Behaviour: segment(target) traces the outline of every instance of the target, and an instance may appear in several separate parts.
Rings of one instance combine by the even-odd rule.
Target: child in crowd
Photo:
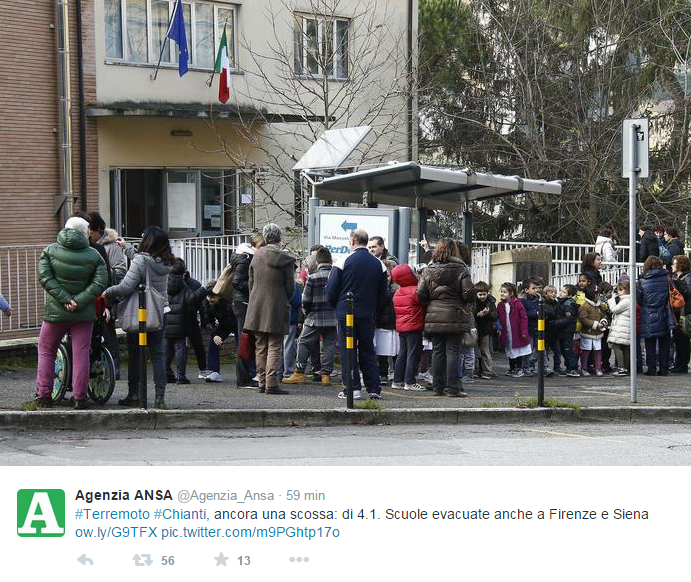
[[[282,344],[281,355],[276,373],[276,377],[282,381],[287,378],[292,376],[295,366],[295,362],[297,351],[298,329],[301,318],[302,291],[302,287],[296,279],[294,282],[294,292],[290,302],[289,329],[289,333],[285,336]]]
[[[423,391],[426,389],[416,382],[416,376],[422,353],[422,334],[424,329],[425,309],[416,293],[418,278],[412,268],[406,264],[395,266],[392,272],[392,282],[399,286],[393,297],[396,330],[400,340],[400,347],[394,368],[394,375],[392,388],[413,391]]]
[[[173,263],[172,270],[168,277],[168,285],[167,289],[169,310],[164,317],[165,359],[167,378],[168,383],[189,384],[189,380],[186,376],[186,367],[188,355],[186,340],[193,326],[192,319],[196,320],[196,314],[200,303],[208,293],[204,286],[192,291],[183,278],[187,269],[182,259],[176,258]],[[171,367],[173,357],[175,357],[177,374],[173,373]]]
[[[493,366],[491,344],[496,331],[497,310],[495,298],[489,294],[489,285],[483,281],[479,281],[475,284],[476,300],[473,310],[478,336],[478,340],[477,377],[488,380],[497,375],[494,373]]]
[[[308,275],[302,295],[302,308],[305,315],[303,326],[298,343],[298,350],[294,373],[289,378],[283,379],[286,384],[303,384],[307,382],[305,372],[307,365],[308,359],[315,351],[319,353],[320,336],[323,337],[324,351],[324,357],[321,364],[319,378],[322,385],[328,386],[331,382],[331,374],[333,370],[337,336],[335,310],[326,300],[325,288],[332,268],[332,256],[329,250],[324,247],[319,247],[315,253],[317,265],[313,272]]]
[[[552,376],[556,373],[560,372],[560,359],[557,335],[553,325],[557,315],[557,309],[558,305],[557,298],[557,289],[553,286],[549,285],[544,287],[543,291],[544,307],[545,331],[545,376]],[[548,352],[551,350],[553,354],[553,361],[554,365],[552,370],[549,369],[549,363]]]
[[[578,370],[578,359],[573,350],[574,335],[576,331],[576,326],[578,319],[578,312],[579,308],[574,299],[577,292],[576,286],[568,284],[562,287],[558,300],[556,312],[556,317],[552,323],[555,335],[557,347],[554,364],[555,370],[559,370],[561,364],[560,359],[564,358],[566,369],[564,372],[559,371],[559,376],[580,377]]]
[[[602,313],[599,289],[592,285],[585,288],[584,292],[585,298],[585,303],[580,306],[578,318],[581,323],[581,341],[580,345],[581,351],[580,357],[581,361],[581,373],[584,377],[590,375],[588,368],[588,360],[591,350],[594,354],[595,373],[598,377],[603,375],[602,368],[602,361],[601,340],[603,331],[607,326],[607,322]]]
[[[628,375],[630,367],[630,284],[627,279],[626,281],[620,281],[617,287],[617,297],[613,297],[608,300],[609,307],[613,317],[607,341],[610,347],[614,352],[616,361],[618,366],[612,375],[619,376],[624,376]]]
[[[477,339],[472,345],[464,345],[462,342],[459,351],[459,376],[461,376],[461,381],[468,384],[474,382],[477,343]],[[469,324],[471,330],[475,330],[475,334],[477,335],[477,330],[472,307],[469,316]]]
[[[525,376],[536,376],[535,368],[537,360],[537,330],[539,299],[542,285],[542,281],[537,278],[530,278],[523,282],[524,291],[524,295],[521,300],[528,319],[528,334],[530,341],[532,350],[529,358],[523,358],[523,371]]]
[[[239,345],[240,339],[237,335],[238,325],[230,302],[224,299],[219,295],[211,292],[216,282],[212,280],[206,284],[206,288],[209,292],[206,299],[202,302],[202,306],[205,320],[212,329],[208,352],[208,366],[210,373],[205,377],[206,382],[223,382],[223,378],[220,373],[220,349],[223,342],[231,333],[236,333],[236,345]],[[256,388],[256,381],[252,380],[252,386]]]
[[[517,296],[516,287],[511,283],[503,283],[500,292],[501,305],[497,308],[501,331],[499,336],[500,344],[505,348],[509,363],[509,369],[505,375],[519,378],[524,376],[523,365],[524,358],[532,353],[531,342],[528,332],[528,317],[522,302]]]
[[[608,374],[613,371],[610,363],[612,351],[608,343],[608,336],[612,320],[612,314],[609,305],[609,301],[613,296],[613,288],[610,283],[603,281],[600,287],[601,291],[601,309],[603,316],[607,321],[607,328],[604,330],[602,338],[602,370],[604,374]]]

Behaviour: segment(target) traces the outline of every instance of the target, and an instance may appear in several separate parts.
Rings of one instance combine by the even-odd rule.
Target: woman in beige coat
[[[244,327],[255,334],[257,374],[259,392],[270,394],[288,394],[279,387],[276,373],[281,355],[281,348],[284,336],[289,332],[289,304],[294,292],[294,271],[295,259],[279,247],[281,240],[281,229],[276,225],[271,223],[264,226],[263,233],[266,246],[257,251],[249,267],[249,302]]]

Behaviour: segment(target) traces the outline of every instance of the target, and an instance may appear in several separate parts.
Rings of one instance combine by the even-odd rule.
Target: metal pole
[[[143,283],[138,286],[139,296],[139,307],[138,312],[139,332],[138,336],[139,354],[139,392],[140,406],[147,410],[147,342],[146,321],[147,321],[146,298],[146,287]]]
[[[58,52],[58,91],[60,118],[60,164],[62,216],[62,224],[66,221],[74,211],[73,204],[74,200],[73,187],[72,158],[71,98],[69,19],[69,11],[68,0],[58,0],[56,5]]]
[[[354,409],[353,392],[354,343],[354,296],[352,292],[348,292],[346,302],[347,307],[346,316],[346,346],[343,370],[344,384],[346,388],[347,404],[348,409]]]
[[[637,156],[637,135],[641,125],[631,125],[630,146],[629,202],[629,268],[630,290],[630,381],[631,403],[637,403],[637,350],[638,343],[637,336],[637,311],[636,278],[637,272],[636,267],[637,251],[636,247],[637,213],[637,179],[639,171]]]
[[[538,391],[537,398],[537,407],[544,407],[544,382],[545,368],[544,364],[545,342],[545,330],[544,307],[544,297],[541,295],[539,296],[537,338],[538,365],[537,384]]]

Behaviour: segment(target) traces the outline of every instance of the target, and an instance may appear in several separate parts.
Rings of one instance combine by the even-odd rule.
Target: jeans
[[[578,358],[573,351],[573,336],[569,335],[570,336],[560,336],[558,339],[560,353],[563,357],[567,371],[578,370]],[[556,351],[555,353],[555,367],[557,366]]]
[[[532,353],[528,357],[524,357],[523,362],[523,371],[536,371],[539,354],[537,350],[537,332],[530,336],[532,349]],[[543,355],[545,368],[549,368],[549,364],[547,352],[542,352]]]
[[[273,334],[258,332],[254,332],[256,348],[256,357],[258,384],[259,389],[264,389],[269,392],[278,388],[277,370],[281,353],[281,347],[284,336],[279,334]]]
[[[284,336],[281,348],[281,356],[277,371],[277,377],[280,378],[292,375],[295,367],[295,362],[297,350],[297,324],[291,324],[289,328],[289,333]]]
[[[469,347],[461,346],[459,354],[459,368],[458,372],[460,377],[468,377],[472,379],[475,369],[475,346]]]
[[[422,331],[418,332],[403,332],[399,333],[400,343],[400,349],[394,368],[394,382],[409,384],[414,384],[416,381],[417,372],[422,354]]]
[[[178,379],[186,377],[186,368],[188,353],[185,337],[182,338],[165,338],[165,356],[166,372],[172,374],[171,365],[174,357],[176,361],[176,375]]]
[[[648,338],[644,338],[645,344],[647,372],[653,374],[656,370],[656,361],[659,360],[659,372],[667,372],[669,368],[669,360],[670,334]]]
[[[691,354],[691,349],[690,338],[683,333],[678,327],[673,330],[673,337],[676,355],[675,362],[675,371],[688,372],[689,362]]]
[[[433,372],[433,387],[436,393],[442,393],[445,389],[452,393],[457,393],[462,387],[458,373],[459,369],[459,360],[461,341],[461,334],[431,334],[431,338],[433,345],[432,366]]]
[[[164,330],[147,333],[147,340],[149,356],[152,363],[155,389],[155,397],[164,398],[166,383],[166,375],[164,355]],[[128,382],[129,394],[139,395],[140,381],[138,333],[127,333],[128,363]]]
[[[230,330],[217,327],[212,330],[209,343],[208,356],[208,369],[211,371],[220,373],[220,353],[221,347],[216,345],[213,340],[214,336],[219,336],[224,341],[230,334]],[[244,384],[240,384],[240,379],[238,379],[238,386],[242,386]],[[239,336],[237,336],[238,342],[239,344]]]
[[[296,367],[298,372],[304,372],[307,366],[307,361],[314,352],[314,346],[319,350],[319,339],[322,335],[324,343],[324,359],[322,363],[321,370],[321,374],[330,374],[333,370],[337,336],[336,327],[320,327],[304,324],[298,343]]]
[[[72,387],[75,400],[82,400],[87,398],[87,389],[90,371],[89,352],[93,327],[93,322],[50,322],[44,321],[41,326],[38,345],[38,359],[36,383],[37,387],[37,396],[42,397],[51,395],[55,378],[55,361],[59,345],[64,335],[69,331],[71,335],[72,354]]]
[[[363,380],[368,392],[379,394],[381,390],[377,360],[374,345],[374,323],[372,319],[366,318],[356,318],[354,322],[354,333],[353,368],[352,373],[354,390],[360,389],[360,371],[362,372]],[[346,346],[345,319],[338,319],[339,348],[342,361],[345,362]],[[344,384],[345,382],[345,369],[344,371]]]
[[[476,362],[480,375],[485,375],[494,376],[492,352],[491,349],[492,337],[488,335],[489,336],[483,336],[478,339],[477,351],[479,355],[476,352]]]
[[[244,360],[238,357],[236,359],[236,378],[237,386],[249,386],[256,373],[256,365],[255,360]],[[232,301],[232,309],[236,318],[238,327],[237,331],[236,340],[238,346],[246,318],[247,308],[247,303],[239,301]],[[209,369],[213,371],[218,371],[211,367],[211,363]]]

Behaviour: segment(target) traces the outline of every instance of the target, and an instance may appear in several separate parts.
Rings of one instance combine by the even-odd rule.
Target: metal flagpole
[[[631,400],[632,404],[637,402],[637,348],[638,344],[637,335],[637,310],[636,279],[637,271],[636,266],[637,254],[636,244],[637,224],[637,180],[640,169],[638,165],[637,152],[638,131],[641,125],[631,124],[629,136],[623,136],[624,140],[629,139],[629,246],[630,312],[630,361],[629,365]]]
[[[157,74],[159,70],[162,58],[162,55],[165,49],[166,44],[169,39],[168,35],[174,17],[179,6],[181,9],[181,4],[180,0],[176,0],[173,11],[170,16],[166,30],[166,34],[164,37],[164,42],[162,43],[158,61],[155,71],[151,78],[154,82],[157,78]]]

